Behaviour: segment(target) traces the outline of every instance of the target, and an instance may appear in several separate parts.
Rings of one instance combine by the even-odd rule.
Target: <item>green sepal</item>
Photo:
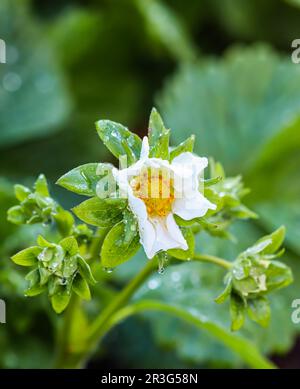
[[[84,279],[89,283],[94,286],[97,282],[94,277],[92,273],[91,269],[87,262],[80,256],[78,256],[77,259],[78,266],[79,272]]]
[[[167,160],[169,159],[169,146],[170,130],[165,128],[163,121],[161,117],[155,108],[153,108],[150,115],[149,124],[149,145],[150,147],[149,156],[155,158],[161,158]]]
[[[215,298],[215,302],[219,304],[220,304],[224,303],[226,299],[230,296],[232,289],[232,278],[230,277],[228,277],[225,288],[221,294]]]
[[[48,186],[46,178],[43,174],[40,174],[34,185],[34,189],[36,193],[43,197],[47,197],[51,196],[49,194]]]
[[[195,135],[191,135],[191,136],[174,148],[170,151],[170,161],[171,161],[176,157],[185,152],[193,152],[195,140]]]
[[[51,297],[51,303],[53,308],[55,312],[59,314],[63,312],[65,310],[69,303],[71,296],[71,294],[69,290],[65,287],[60,287],[60,290],[55,294]]]
[[[72,284],[72,288],[75,293],[83,299],[88,300],[92,299],[91,298],[91,295],[89,286],[86,280],[79,274],[77,274]]]
[[[63,236],[67,236],[71,234],[75,223],[73,215],[69,212],[65,210],[61,209],[58,213],[53,215],[53,217],[56,223],[59,233]]]
[[[248,302],[248,314],[251,320],[255,321],[263,327],[267,327],[269,325],[271,314],[271,310],[269,301],[265,298],[265,297],[261,296],[254,299],[249,299]]]
[[[79,251],[79,249],[77,241],[74,237],[67,237],[60,241],[59,244],[64,250],[66,254],[70,255],[68,256],[73,256],[77,254]]]
[[[178,249],[171,249],[167,251],[167,254],[177,259],[184,260],[188,260],[193,258],[195,249],[195,238],[191,228],[185,227],[180,227],[181,231],[186,241],[188,246],[188,250]]]
[[[240,329],[243,325],[245,320],[245,304],[243,300],[237,295],[233,293],[232,295],[231,293],[230,304],[231,325],[231,331],[236,331]]]

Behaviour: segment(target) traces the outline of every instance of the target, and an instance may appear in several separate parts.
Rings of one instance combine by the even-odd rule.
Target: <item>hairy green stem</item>
[[[74,294],[71,299],[64,316],[61,328],[60,327],[57,342],[57,347],[56,358],[54,362],[54,368],[60,368],[65,366],[65,363],[71,353],[71,350],[69,350],[70,342],[69,343],[72,325],[75,311],[80,303],[80,298]]]
[[[215,264],[229,270],[232,266],[232,263],[228,261],[218,257],[212,255],[204,254],[194,254],[193,260],[194,260],[202,262],[207,262]]]
[[[156,266],[156,261],[152,260],[149,260],[145,267],[135,276],[123,290],[121,290],[98,316],[91,325],[88,331],[86,339],[87,339],[86,351],[81,354],[71,356],[70,363],[77,367],[82,367],[89,357],[94,351],[101,340],[112,327],[111,320],[114,315],[118,315],[118,313],[125,306],[136,291],[152,273]],[[70,322],[72,322],[72,316],[74,312],[74,308],[71,304],[67,311],[61,337],[60,338],[61,343],[56,366],[61,367],[70,366],[66,362],[68,354],[68,340],[68,333],[70,329]],[[221,258],[209,255],[199,254],[195,254],[193,259],[197,261],[214,263],[226,269],[230,269],[231,263]]]
[[[220,326],[208,321],[200,316],[194,314],[194,313],[180,307],[154,300],[144,300],[127,306],[116,312],[106,324],[105,330],[108,332],[115,326],[130,316],[141,312],[150,311],[158,311],[168,313],[193,325],[202,330],[206,331],[228,347],[230,349],[239,355],[244,362],[250,367],[258,369],[272,369],[277,367],[273,363],[263,356],[255,346],[248,340],[236,334],[231,333]]]

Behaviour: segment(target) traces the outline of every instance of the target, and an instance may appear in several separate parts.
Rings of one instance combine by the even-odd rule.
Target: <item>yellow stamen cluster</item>
[[[130,182],[135,196],[143,200],[146,206],[148,215],[151,216],[160,216],[158,217],[167,216],[171,211],[174,198],[174,191],[173,180],[167,170],[150,168],[141,170],[143,171]]]

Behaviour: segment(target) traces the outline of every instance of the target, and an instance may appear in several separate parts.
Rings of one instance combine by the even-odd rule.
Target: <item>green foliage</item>
[[[88,283],[94,283],[96,282],[91,274],[89,267],[85,260],[80,256],[78,244],[74,237],[68,237],[61,240],[58,244],[50,243],[40,235],[37,241],[38,245],[21,251],[12,257],[13,262],[22,266],[34,266],[35,268],[28,273],[26,278],[29,282],[29,286],[25,293],[26,296],[35,296],[46,291],[51,300],[52,306],[56,313],[60,313],[65,310],[69,303],[72,290],[81,297],[87,299],[91,298]]]
[[[232,265],[232,268],[225,278],[226,287],[222,294],[215,301],[222,304],[226,298],[230,296],[230,300],[232,324],[232,329],[237,330],[241,328],[244,322],[245,313],[247,308],[250,318],[264,326],[268,325],[271,312],[270,313],[269,302],[264,296],[273,291],[289,285],[293,280],[291,269],[281,262],[274,260],[278,256],[282,255],[282,251],[278,251],[284,239],[285,229],[281,227],[273,233],[260,239],[253,245],[239,255]]]
[[[45,38],[41,38],[42,32],[39,24],[29,11],[29,2],[23,2],[20,6],[19,2],[3,0],[0,7],[0,37],[8,42],[7,53],[7,64],[0,67],[0,77],[3,82],[0,92],[1,108],[0,106],[1,147],[18,143],[31,138],[45,136],[58,130],[60,125],[66,120],[70,112],[71,104],[69,95],[63,77],[62,70],[55,60],[55,54],[52,47]],[[43,55],[37,55],[40,46],[43,46]],[[18,32],[22,25],[22,35]]]
[[[21,185],[15,185],[15,193],[17,200],[19,200],[20,204],[9,209],[8,214],[8,220],[15,224],[26,224],[45,223],[49,223],[52,217],[57,211],[57,205],[49,195],[46,179],[43,175],[40,175],[34,186],[34,191],[32,191],[28,188]]]

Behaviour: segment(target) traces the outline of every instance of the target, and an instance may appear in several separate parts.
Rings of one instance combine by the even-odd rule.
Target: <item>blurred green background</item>
[[[287,227],[287,252],[284,258],[294,270],[295,283],[272,297],[272,319],[270,327],[265,330],[249,322],[241,334],[254,342],[281,367],[300,367],[300,344],[297,340],[300,324],[292,324],[292,300],[300,297],[300,67],[291,61],[291,41],[300,37],[300,2],[296,0],[185,0],[0,0],[0,38],[5,40],[7,47],[7,64],[0,64],[0,297],[7,303],[7,325],[0,324],[0,368],[49,367],[52,359],[57,318],[43,298],[27,299],[23,296],[24,278],[17,266],[10,263],[9,256],[35,239],[40,227],[16,228],[6,222],[6,209],[14,203],[13,182],[30,183],[41,172],[48,176],[53,194],[67,207],[78,203],[78,198],[54,186],[56,179],[70,169],[86,162],[107,161],[111,158],[97,137],[93,122],[99,119],[109,119],[123,123],[141,135],[147,132],[147,118],[153,105],[157,106],[172,132],[173,142],[179,142],[192,132],[197,136],[196,151],[203,155],[212,156],[224,164],[228,174],[243,174],[246,183],[252,190],[247,199],[248,205],[261,215],[259,221],[236,223],[232,231],[237,237],[236,244],[202,235],[197,243],[202,250],[230,259],[258,237],[284,223]],[[100,367],[243,367],[242,362],[223,346],[193,328],[166,315],[152,313],[128,320],[109,335],[89,366]],[[192,307],[224,327],[229,325],[228,306],[217,306],[212,300],[222,289],[222,271],[202,264],[183,264],[167,268],[164,275],[156,275],[141,289],[136,297],[154,297]],[[99,275],[104,280],[94,291],[94,300],[85,307],[92,316],[108,299],[144,262],[141,254],[112,273]]]

